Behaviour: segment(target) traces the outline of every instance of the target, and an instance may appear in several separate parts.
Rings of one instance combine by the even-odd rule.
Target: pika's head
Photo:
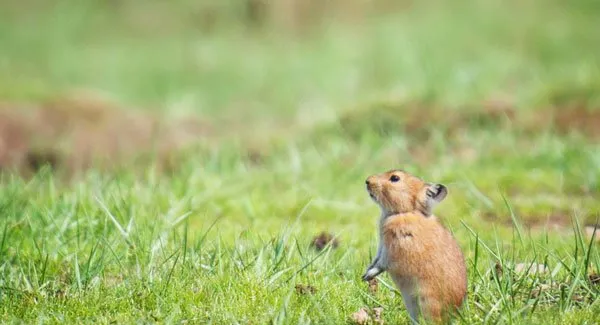
[[[440,202],[447,196],[448,190],[444,185],[425,182],[421,179],[406,172],[401,170],[392,170],[384,173],[373,175],[367,178],[366,183],[367,190],[372,199],[378,204],[385,215],[390,215],[409,212],[417,210],[426,216],[430,216],[432,212],[432,208]]]

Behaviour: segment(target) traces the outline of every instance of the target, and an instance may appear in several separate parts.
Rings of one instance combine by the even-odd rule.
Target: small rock
[[[368,309],[363,307],[364,308],[361,308],[356,312],[351,315],[351,319],[354,323],[355,324],[361,325],[366,324],[370,319],[369,312],[368,314]]]
[[[572,300],[575,302],[584,302],[585,299],[584,296],[577,294],[576,294],[572,296]]]
[[[588,239],[591,239],[593,235],[594,237],[594,242],[600,242],[600,225],[590,225],[585,227],[585,232]],[[595,231],[595,235],[594,233]]]
[[[333,236],[332,234],[325,232],[321,232],[320,234],[314,237],[311,243],[311,247],[314,247],[317,251],[321,251],[322,250],[330,243],[332,248],[337,248],[339,244],[338,239]]]
[[[374,322],[377,324],[383,325],[384,323],[384,321],[382,317],[383,308],[381,307],[375,307],[374,309],[373,307],[373,312],[374,316],[373,317]]]
[[[532,297],[536,298],[542,294],[542,293],[551,289],[551,286],[547,284],[540,284],[534,289],[533,289],[531,293]]]
[[[545,265],[537,263],[529,264],[531,263],[519,263],[515,265],[514,269],[515,273],[521,273],[528,272],[526,273],[530,275],[533,274],[540,274],[547,273],[548,271],[547,267]]]

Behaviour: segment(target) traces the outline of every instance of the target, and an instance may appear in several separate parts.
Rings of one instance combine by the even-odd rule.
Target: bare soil
[[[176,152],[205,138],[211,133],[211,126],[207,123],[191,117],[176,121],[169,121],[161,116],[133,109],[126,109],[105,99],[92,96],[72,96],[54,99],[40,104],[32,105],[9,103],[0,104],[0,170],[15,171],[24,175],[31,175],[44,166],[48,166],[55,170],[65,171],[67,175],[73,175],[92,166],[99,168],[109,168],[140,161],[155,163],[160,167],[166,168]]]
[[[295,139],[309,135],[318,137],[323,130],[331,130],[331,126],[318,127],[307,130],[298,129],[293,121],[269,123],[263,122],[258,125],[238,116],[227,122],[213,120],[209,122],[193,117],[174,120],[142,110],[125,107],[104,98],[88,94],[77,94],[55,98],[38,104],[0,103],[0,170],[15,171],[23,175],[31,175],[45,166],[73,175],[92,167],[103,169],[142,163],[151,163],[162,169],[176,168],[176,154],[187,147],[233,134],[244,141],[243,145],[249,164],[262,164],[272,146],[275,132],[278,139],[285,138]],[[531,133],[552,131],[561,134],[575,133],[594,139],[600,139],[600,109],[573,104],[534,110],[518,110],[509,100],[491,99],[471,108],[449,109],[430,103],[420,102],[399,103],[391,102],[379,102],[341,115],[337,125],[349,139],[358,138],[367,131],[383,134],[403,132],[419,145],[409,147],[416,161],[426,163],[433,154],[433,146],[426,145],[433,131],[440,132],[448,137],[464,136],[465,130],[475,128],[492,128]],[[462,160],[472,161],[477,158],[477,152],[467,146],[458,146],[454,151],[455,156]],[[227,131],[215,125],[228,125]],[[267,130],[262,133],[255,130]]]

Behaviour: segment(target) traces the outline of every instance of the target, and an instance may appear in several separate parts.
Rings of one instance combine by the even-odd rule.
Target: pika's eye
[[[390,178],[390,181],[393,182],[398,182],[400,179],[400,177],[396,175],[392,175]]]

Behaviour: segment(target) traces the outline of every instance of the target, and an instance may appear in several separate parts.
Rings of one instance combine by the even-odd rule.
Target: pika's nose
[[[365,179],[367,180],[365,182],[368,187],[371,183],[369,179]]]

